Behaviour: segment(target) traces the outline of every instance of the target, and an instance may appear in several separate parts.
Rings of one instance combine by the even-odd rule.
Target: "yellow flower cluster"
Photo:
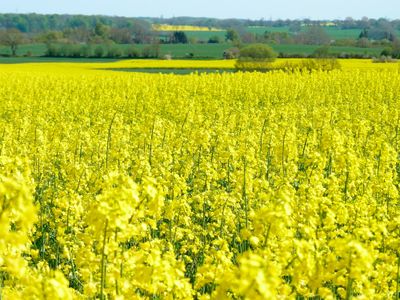
[[[153,30],[158,31],[223,31],[223,29],[220,29],[212,27],[199,26],[185,25],[179,25],[159,24],[153,24],[152,26]]]
[[[27,65],[0,66],[0,299],[396,299],[400,294],[400,160],[400,76],[397,68],[342,69],[333,71],[205,74],[192,74],[186,76],[116,72],[100,70],[100,64],[35,64]]]

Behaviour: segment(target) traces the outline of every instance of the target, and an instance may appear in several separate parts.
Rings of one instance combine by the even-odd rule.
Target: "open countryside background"
[[[257,42],[268,43],[282,57],[311,57],[319,47],[329,47],[328,54],[338,57],[369,58],[383,55],[395,57],[399,55],[398,39],[400,26],[398,22],[384,19],[370,19],[354,20],[350,18],[343,21],[281,20],[276,21],[226,20],[199,18],[174,18],[170,19],[148,18],[130,18],[95,16],[51,15],[32,15],[4,14],[0,17],[0,27],[12,29],[22,32],[15,55],[29,57],[97,57],[120,58],[124,57],[145,58],[163,58],[222,59],[226,50]],[[3,39],[3,46],[0,51],[3,57],[13,55],[12,50]]]

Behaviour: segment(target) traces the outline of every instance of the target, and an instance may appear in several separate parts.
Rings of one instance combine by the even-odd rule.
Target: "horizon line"
[[[195,16],[185,15],[166,17],[162,16],[129,16],[117,15],[97,14],[75,13],[49,13],[27,12],[1,12],[0,10],[0,14],[7,15],[5,14],[16,15],[28,15],[32,14],[41,15],[49,15],[72,16],[98,16],[105,17],[128,18],[151,19],[172,19],[183,18],[204,19],[227,20],[257,21],[281,21],[279,20],[287,21],[285,20],[294,21],[302,21],[306,20],[315,21],[345,21],[348,17],[356,21],[359,21],[366,17],[369,20],[378,20],[382,19],[390,21],[395,21],[400,20],[400,18],[393,19],[386,17],[373,18],[373,17],[364,16],[360,18],[356,18],[351,16],[348,16],[344,18],[320,19],[315,19],[311,17],[293,18],[264,18],[266,17],[258,18],[229,17],[214,17],[200,16],[202,17]]]

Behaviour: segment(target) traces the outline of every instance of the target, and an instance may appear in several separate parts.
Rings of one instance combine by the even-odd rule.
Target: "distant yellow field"
[[[75,72],[92,71],[84,73],[103,72],[112,69],[200,69],[234,69],[236,60],[121,60],[121,61],[105,63],[64,63],[45,63],[9,64],[1,65],[1,69],[5,70],[34,72],[57,73],[63,71]],[[400,63],[374,63],[370,60],[354,59],[341,59],[339,62],[343,71],[352,70],[400,70]],[[288,62],[299,62],[303,59],[277,59],[271,66],[278,68]]]
[[[187,25],[177,25],[159,24],[153,24],[152,26],[154,31],[223,31],[223,29],[220,29],[212,27],[195,26]]]

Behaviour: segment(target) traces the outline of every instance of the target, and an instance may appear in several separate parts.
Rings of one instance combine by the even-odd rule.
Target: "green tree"
[[[130,47],[125,50],[125,55],[129,58],[138,58],[140,55],[139,51],[132,45]]]
[[[119,47],[115,45],[112,45],[108,47],[107,51],[105,56],[108,58],[118,58],[122,56],[123,55],[122,51]]]
[[[241,49],[239,54],[239,58],[235,66],[239,70],[243,70],[248,71],[252,70],[257,71],[266,71],[270,69],[270,64],[277,58],[277,54],[272,48],[265,44],[252,44]]]
[[[109,34],[110,28],[107,26],[101,23],[96,23],[94,31],[96,33],[94,34],[103,38],[103,39],[107,39]]]
[[[98,58],[102,58],[104,56],[105,50],[103,46],[102,45],[98,45],[94,50],[94,56]]]
[[[239,35],[239,34],[235,29],[231,28],[229,29],[228,29],[225,35],[225,37],[226,41],[231,42],[236,42],[240,40]]]
[[[301,22],[297,21],[294,21],[290,23],[289,27],[289,31],[293,33],[298,33],[300,32],[302,28],[301,26]]]
[[[213,44],[222,42],[221,41],[221,40],[219,36],[215,35],[213,36],[211,36],[208,41],[208,43]]]
[[[391,57],[393,53],[393,49],[389,47],[388,47],[386,48],[385,48],[382,50],[380,55],[383,56],[389,57],[389,56]]]
[[[62,32],[54,31],[48,31],[38,36],[37,41],[44,43],[47,45],[58,42],[60,40],[63,38]]]
[[[180,43],[184,44],[188,43],[188,39],[185,33],[186,32],[180,31],[174,31],[171,37],[171,43],[178,44],[176,43]]]
[[[23,41],[24,37],[20,30],[19,30],[15,28],[10,28],[12,29],[8,29],[0,31],[0,44],[2,44],[10,47],[12,55],[12,56],[16,56],[16,54],[18,47]]]
[[[312,56],[316,58],[327,58],[331,56],[329,52],[330,50],[331,49],[327,46],[323,46],[318,48],[313,51]]]
[[[52,44],[48,44],[46,45],[47,49],[45,55],[45,56],[52,57],[56,57],[61,56],[60,51],[60,47],[56,45]]]
[[[159,42],[155,40],[149,45],[143,48],[142,52],[142,56],[145,58],[159,58],[160,56],[160,46]]]
[[[275,51],[272,48],[265,44],[253,44],[243,48],[240,50],[239,59],[242,60],[263,61],[273,62],[276,59],[277,55]]]
[[[136,20],[132,22],[131,22],[128,27],[132,34],[134,42],[139,44],[146,43],[150,43],[152,39],[153,34],[151,30],[151,25],[147,22],[143,20]]]
[[[359,39],[366,38],[368,39],[369,35],[368,33],[368,29],[366,28],[365,27],[359,35]]]
[[[396,39],[398,40],[395,40],[392,44],[392,57],[395,58],[400,58],[400,40]]]
[[[363,38],[359,38],[356,43],[356,46],[359,47],[363,48],[367,48],[371,47],[371,43],[368,38],[364,37]]]
[[[111,28],[110,30],[109,37],[111,40],[118,44],[128,44],[132,43],[132,34],[129,29],[123,28],[124,29],[115,28]]]

